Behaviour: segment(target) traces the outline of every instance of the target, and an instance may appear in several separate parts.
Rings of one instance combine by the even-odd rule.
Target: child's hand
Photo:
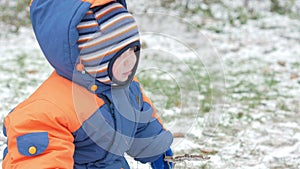
[[[151,165],[152,169],[171,169],[173,168],[173,164],[172,162],[168,162],[163,159],[167,156],[173,156],[173,153],[171,149],[170,148],[164,153],[166,154],[161,155],[157,160],[151,163]]]

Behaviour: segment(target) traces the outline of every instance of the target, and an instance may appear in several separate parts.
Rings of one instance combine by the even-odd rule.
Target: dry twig
[[[203,155],[197,155],[183,154],[185,155],[171,156],[166,156],[164,160],[168,162],[174,162],[172,163],[187,161],[192,161],[205,160],[209,160],[210,158],[210,157]]]
[[[164,160],[168,162],[168,165],[171,161],[173,164],[173,168],[175,168],[176,164],[179,163],[185,163],[186,166],[186,161],[191,161],[208,160],[211,158],[205,155],[197,155],[183,154],[185,155],[171,156],[166,156]],[[169,168],[171,168],[170,165]]]

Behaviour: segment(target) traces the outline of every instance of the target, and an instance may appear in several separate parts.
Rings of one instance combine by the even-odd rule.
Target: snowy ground
[[[286,16],[266,12],[262,12],[257,19],[250,20],[246,23],[233,25],[217,20],[203,20],[200,16],[186,17],[179,17],[178,12],[162,12],[162,8],[148,8],[147,11],[138,4],[129,8],[133,10],[140,27],[144,50],[137,75],[157,107],[167,127],[173,132],[177,134],[172,147],[176,155],[191,154],[206,154],[210,160],[177,162],[176,168],[234,169],[238,168],[245,169],[300,169],[300,163],[300,21]],[[13,34],[5,32],[0,32],[0,50],[2,54],[0,58],[0,116],[4,117],[15,105],[30,95],[50,73],[52,69],[43,57],[40,51],[30,28],[21,28],[19,34]],[[134,168],[148,168],[150,166],[139,164],[129,159],[130,165]],[[0,142],[2,152],[5,139],[1,133]],[[207,23],[202,28],[196,27],[199,21]],[[145,3],[145,8],[150,5]]]

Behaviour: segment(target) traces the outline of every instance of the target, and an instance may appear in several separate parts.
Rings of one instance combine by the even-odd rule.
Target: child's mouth
[[[132,72],[132,70],[129,71],[122,74],[125,76],[129,76]]]

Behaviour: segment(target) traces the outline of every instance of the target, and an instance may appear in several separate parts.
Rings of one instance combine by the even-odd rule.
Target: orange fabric
[[[47,102],[43,100],[39,100],[34,103],[19,108],[13,112],[6,118],[4,123],[7,127],[8,145],[8,153],[3,162],[3,169],[14,169],[12,168],[21,169],[35,169],[55,167],[62,168],[73,169],[73,156],[74,150],[73,137],[70,131],[60,124],[66,123],[64,118],[60,116],[61,110],[55,108],[52,104]],[[40,155],[34,157],[30,157],[20,154],[18,150],[16,138],[19,136],[33,132],[40,132],[42,131],[47,131],[49,134],[49,144],[45,152]],[[38,111],[36,107],[33,106],[36,104],[45,107],[44,112],[36,112]],[[47,107],[52,107],[52,110],[47,110]],[[51,114],[55,111],[57,114],[55,115]]]
[[[107,66],[106,68],[105,68],[101,70],[102,69],[95,71],[88,71],[89,74],[93,74],[102,73],[108,70]]]
[[[73,169],[74,139],[72,133],[80,128],[83,121],[90,117],[96,110],[104,104],[102,100],[82,87],[58,75],[54,72],[40,87],[35,93],[22,103],[15,108],[5,119],[4,123],[7,129],[8,145],[8,153],[3,162],[3,169],[9,169],[16,168],[20,169],[61,168]],[[49,140],[49,144],[46,150],[41,154],[33,157],[29,157],[22,155],[18,152],[16,138],[25,134],[31,133],[34,132],[48,132]]]
[[[121,21],[119,20],[123,20],[125,18],[131,18],[131,16],[126,16],[122,18],[120,18],[118,19],[106,25],[106,26],[102,28],[102,31],[106,31],[107,29],[113,25],[114,25],[119,22]],[[137,27],[136,26],[136,28],[137,28]]]
[[[138,82],[138,80],[136,76],[134,76],[133,81]]]
[[[100,14],[96,16],[96,20],[97,20],[104,16],[105,15],[106,15],[112,11],[120,8],[125,8],[120,5],[118,6],[113,7],[108,10],[104,11],[106,12],[100,13]]]
[[[78,31],[79,30],[89,28],[98,26],[98,24],[96,23],[92,23],[94,24],[86,25],[81,25],[77,26]]]
[[[55,72],[49,77],[49,78],[30,98],[30,100],[35,100],[40,97],[44,97],[51,102],[61,109],[65,112],[65,114],[70,120],[68,124],[67,124],[70,131],[73,132],[77,130],[81,126],[81,122],[85,121],[88,118],[100,107],[104,104],[103,100],[102,100],[94,94],[90,93],[89,91],[82,87],[76,84],[71,82],[71,81],[60,76]],[[41,107],[39,108],[42,110],[45,108]]]

